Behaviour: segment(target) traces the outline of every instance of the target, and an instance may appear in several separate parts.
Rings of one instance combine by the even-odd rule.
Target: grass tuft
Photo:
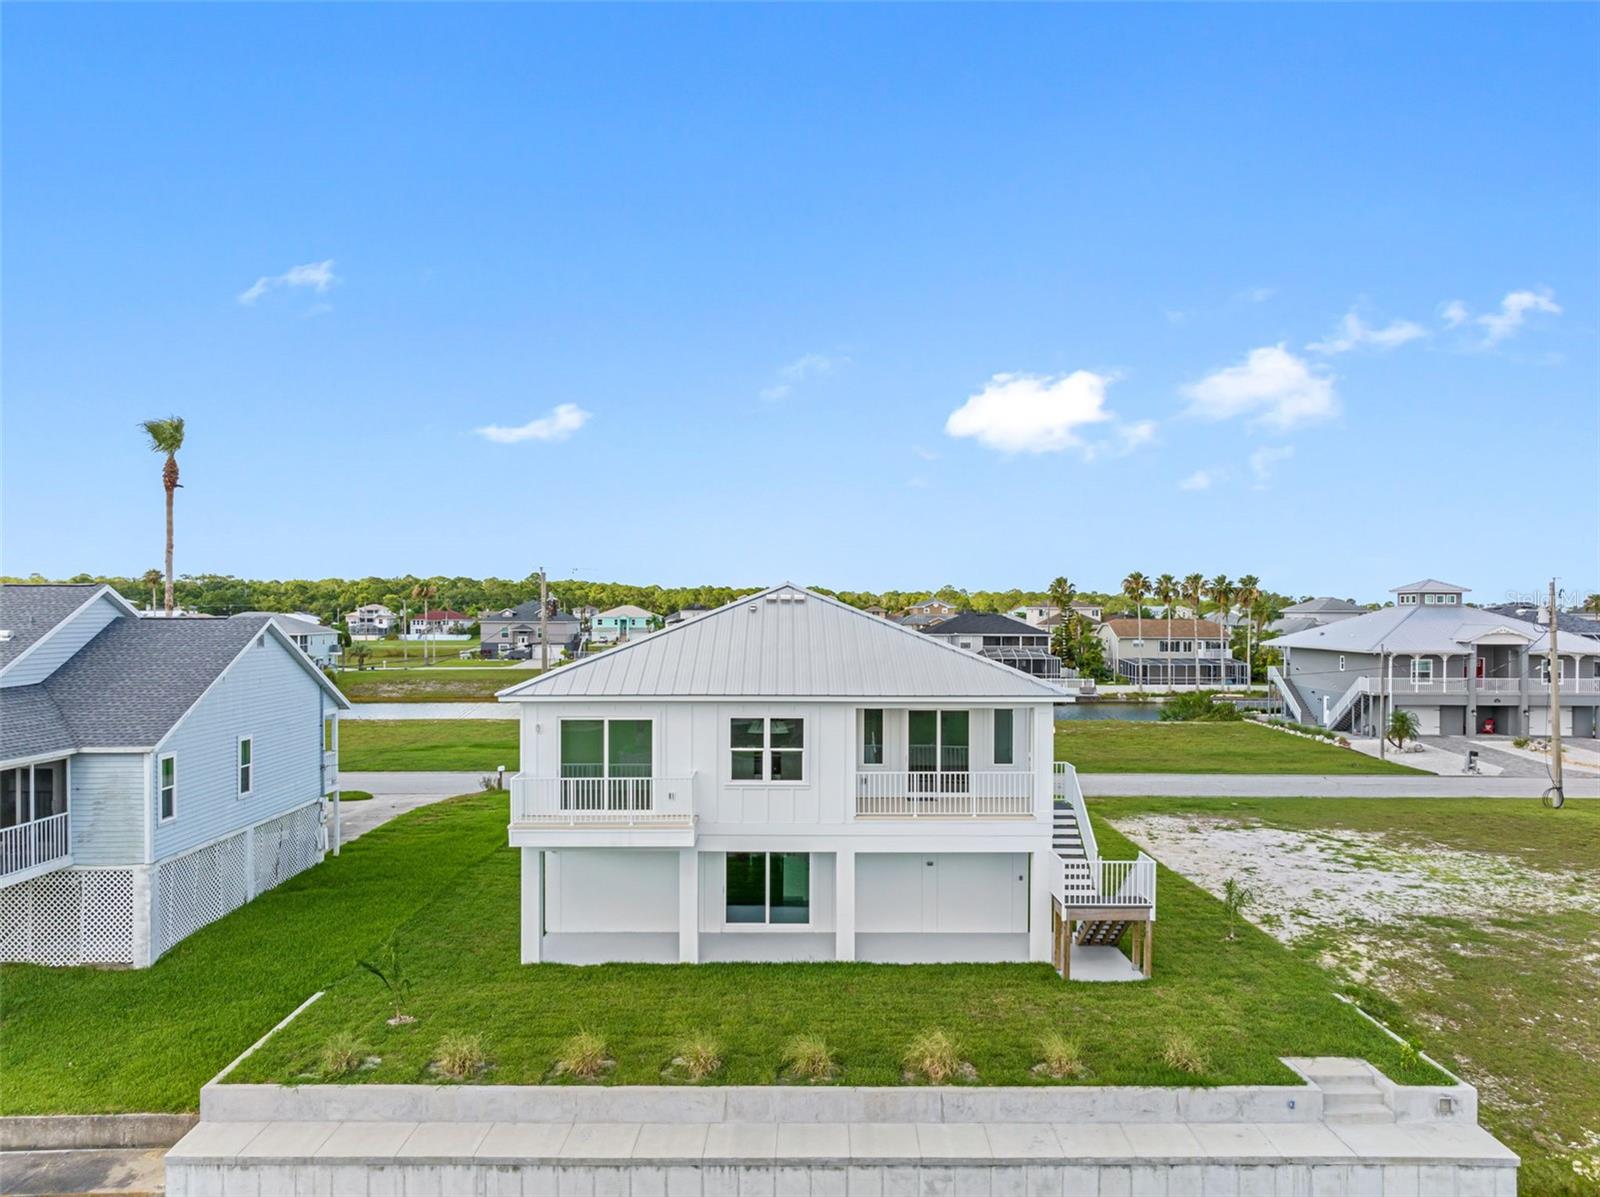
[[[954,1079],[961,1070],[961,1062],[957,1042],[943,1029],[928,1029],[915,1036],[907,1046],[902,1060],[908,1072],[933,1084],[942,1084]]]
[[[701,1081],[717,1072],[722,1066],[722,1046],[716,1039],[703,1033],[694,1032],[678,1044],[677,1060],[685,1073],[694,1081]]]
[[[1045,1073],[1056,1079],[1066,1079],[1084,1076],[1086,1071],[1079,1042],[1057,1031],[1052,1031],[1045,1034],[1041,1040],[1042,1068]]]
[[[825,1082],[831,1079],[836,1071],[836,1063],[832,1048],[820,1034],[801,1034],[792,1037],[784,1047],[782,1062],[791,1073],[799,1078],[814,1082]]]
[[[1205,1050],[1186,1032],[1174,1030],[1168,1032],[1163,1043],[1161,1057],[1164,1063],[1175,1070],[1199,1076],[1210,1070],[1210,1059]]]
[[[433,1067],[438,1074],[453,1080],[466,1080],[475,1077],[487,1064],[480,1036],[456,1033],[442,1037],[435,1052]]]
[[[610,1062],[605,1037],[584,1029],[567,1039],[561,1046],[555,1065],[555,1072],[585,1080],[595,1079],[603,1073]]]
[[[320,1074],[329,1078],[341,1077],[353,1072],[362,1064],[365,1050],[353,1034],[342,1032],[333,1035],[323,1044],[320,1055]]]

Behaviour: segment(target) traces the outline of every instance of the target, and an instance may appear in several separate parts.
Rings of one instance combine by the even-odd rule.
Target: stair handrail
[[[1366,682],[1366,677],[1362,676],[1355,679],[1343,695],[1330,707],[1326,725],[1329,729],[1333,729],[1346,712],[1354,703],[1358,695],[1367,691]]]
[[[1095,837],[1075,768],[1070,762],[1056,761],[1054,765],[1055,771],[1053,791],[1055,798],[1062,799],[1072,809],[1087,860],[1093,865],[1098,862],[1099,856]]]
[[[1301,704],[1298,695],[1278,669],[1276,665],[1268,665],[1268,682],[1277,686],[1279,692],[1293,709],[1295,717],[1294,721],[1298,723],[1308,723],[1306,713]]]

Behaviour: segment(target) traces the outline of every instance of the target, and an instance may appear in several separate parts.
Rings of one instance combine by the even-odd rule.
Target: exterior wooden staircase
[[[1150,976],[1151,943],[1155,913],[1155,862],[1143,853],[1134,861],[1101,860],[1074,770],[1067,763],[1057,763],[1052,828],[1052,846],[1061,863],[1061,886],[1055,908],[1053,932],[1053,960],[1064,975],[1069,975],[1070,945],[1117,948],[1131,927],[1134,931],[1130,953],[1135,967]]]

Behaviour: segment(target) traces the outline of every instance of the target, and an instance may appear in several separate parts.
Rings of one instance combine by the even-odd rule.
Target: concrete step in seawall
[[[902,1194],[1043,1194],[1076,1197],[1152,1192],[1174,1197],[1212,1193],[1326,1193],[1354,1197],[1393,1197],[1398,1193],[1515,1195],[1518,1158],[1477,1126],[1470,1085],[1399,1087],[1367,1071],[1331,1069],[1328,1092],[1309,1077],[1303,1085],[1182,1089],[1134,1087],[964,1088],[325,1086],[208,1085],[202,1093],[202,1122],[167,1155],[167,1192],[181,1197],[292,1193],[563,1197],[567,1194]],[[1326,1103],[1350,1098],[1364,1115],[1372,1096],[1358,1087],[1367,1080],[1387,1119],[1347,1121],[1329,1116]],[[1285,1061],[1300,1071],[1326,1061]]]

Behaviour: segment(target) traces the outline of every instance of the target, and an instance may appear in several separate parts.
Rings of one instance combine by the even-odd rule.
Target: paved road
[[[342,772],[340,776],[340,789],[365,791],[374,794],[373,799],[340,804],[340,840],[346,844],[375,827],[411,810],[460,794],[478,792],[482,773],[438,772]]]
[[[1538,798],[1549,783],[1544,778],[1351,775],[1131,774],[1079,774],[1080,783],[1086,796],[1361,797],[1485,797]],[[1565,787],[1568,798],[1600,798],[1600,778],[1569,778]]]
[[[1296,796],[1319,797],[1452,797],[1463,796],[1537,798],[1546,787],[1543,778],[1385,775],[1305,775],[1130,773],[1126,774],[1079,774],[1080,782],[1087,796],[1217,796],[1262,797]],[[341,785],[387,797],[394,796],[418,805],[452,795],[477,791],[480,773],[416,773],[341,773]],[[1568,777],[1566,790],[1568,797],[1600,798],[1600,779]],[[373,802],[347,805],[346,813],[374,805],[383,799],[375,798]]]
[[[144,1148],[9,1152],[0,1154],[0,1192],[19,1197],[35,1197],[39,1195],[116,1193],[128,1197],[137,1194],[160,1194],[164,1189],[164,1157],[166,1148]]]

